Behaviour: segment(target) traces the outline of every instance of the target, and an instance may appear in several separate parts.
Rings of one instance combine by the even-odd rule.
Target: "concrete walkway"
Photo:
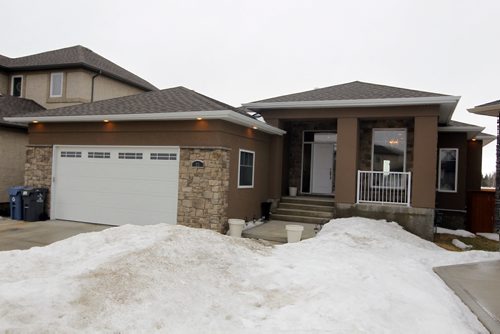
[[[45,246],[54,242],[68,238],[81,233],[99,231],[112,227],[113,226],[91,224],[67,221],[60,221],[56,220],[37,222],[29,222],[19,221],[2,218],[0,221],[0,251],[14,250],[19,249],[27,249],[38,246]]]
[[[304,226],[304,230],[302,234],[302,240],[314,237],[316,232],[314,230],[315,224],[301,223],[291,222],[287,221],[271,220],[271,221],[244,231],[243,231],[242,235],[244,238],[261,239],[274,242],[281,243],[287,243],[287,234],[285,226],[289,224],[298,225]]]
[[[439,267],[433,269],[443,280],[471,310],[491,333],[496,334],[500,334],[500,261],[489,261],[476,263]]]

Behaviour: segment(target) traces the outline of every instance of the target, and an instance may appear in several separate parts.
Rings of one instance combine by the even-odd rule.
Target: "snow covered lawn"
[[[261,332],[272,333],[277,331],[355,333],[474,333],[486,331],[471,312],[433,272],[431,267],[469,262],[500,259],[500,253],[471,251],[463,253],[449,252],[404,231],[397,224],[359,218],[336,219],[325,226],[318,237],[294,244],[270,247],[251,240],[235,239],[209,231],[169,225],[117,227],[100,232],[84,234],[44,247],[23,251],[0,252],[0,332],[120,332],[217,333]]]

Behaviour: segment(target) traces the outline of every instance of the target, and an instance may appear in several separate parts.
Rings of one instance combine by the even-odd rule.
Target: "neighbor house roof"
[[[12,125],[19,126],[20,124],[5,121],[4,117],[16,116],[21,115],[38,112],[46,109],[44,108],[32,100],[28,99],[21,98],[9,96],[0,95],[0,124],[5,125]],[[22,126],[25,127],[25,125]]]
[[[280,96],[244,104],[243,106],[252,110],[277,109],[321,108],[375,107],[388,106],[423,105],[440,105],[440,123],[448,123],[460,97],[429,92],[395,87],[383,85],[355,81],[348,83],[342,84],[291,94]]]
[[[159,89],[145,80],[130,72],[83,46],[78,45],[71,47],[65,48],[17,58],[10,58],[0,55],[0,66],[10,71],[32,70],[53,69],[76,67],[82,67],[118,80],[136,86],[145,90],[156,90]]]
[[[500,116],[500,100],[496,100],[491,102],[476,106],[476,107],[468,109],[469,112],[484,115],[497,117]]]
[[[194,120],[198,118],[209,119],[220,119],[261,130],[265,132],[280,134],[286,133],[284,131],[273,127],[255,119],[242,111],[229,105],[193,91],[184,87],[177,87],[168,89],[143,93],[89,103],[47,110],[42,112],[30,113],[8,118],[7,121],[28,123],[33,121],[46,122],[77,122],[110,120],[111,121],[158,120]]]

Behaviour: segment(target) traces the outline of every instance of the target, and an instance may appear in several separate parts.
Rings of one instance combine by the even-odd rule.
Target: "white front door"
[[[333,165],[334,143],[313,143],[313,161],[312,165],[313,169],[312,176],[312,193],[319,194],[332,194],[332,189]]]

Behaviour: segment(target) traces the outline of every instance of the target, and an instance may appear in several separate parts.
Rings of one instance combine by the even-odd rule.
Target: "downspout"
[[[92,76],[91,91],[91,97],[90,102],[94,102],[94,90],[95,78],[103,73],[102,72],[100,69],[96,74]]]

